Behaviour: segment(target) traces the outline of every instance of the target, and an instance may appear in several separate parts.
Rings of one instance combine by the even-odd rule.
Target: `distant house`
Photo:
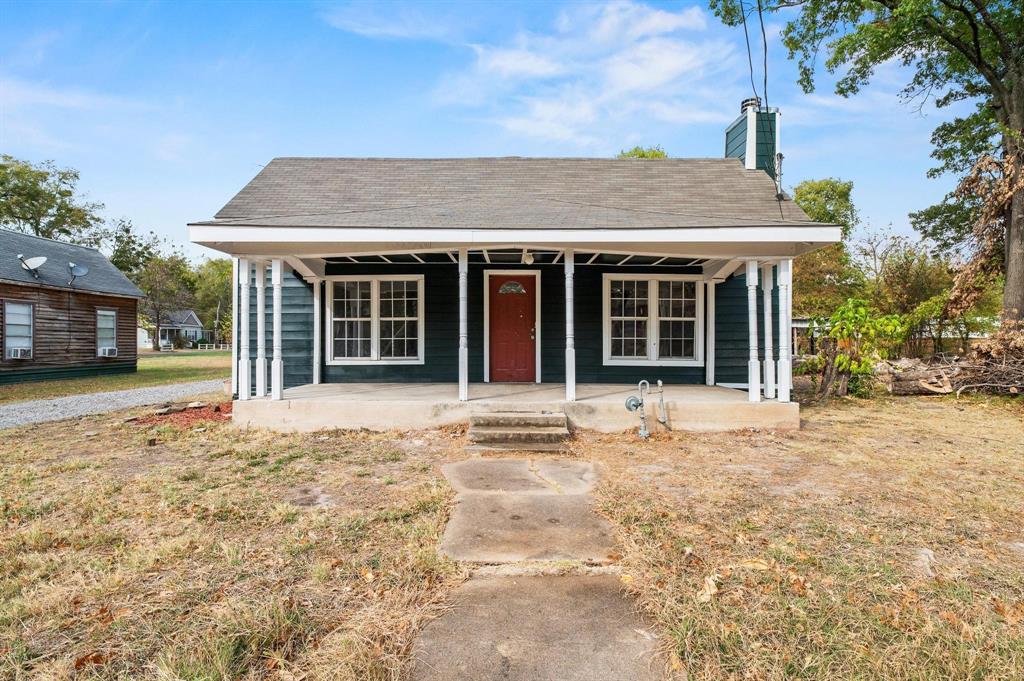
[[[97,250],[6,230],[0,230],[0,342],[3,346],[0,361],[0,384],[26,381],[135,372],[137,355],[134,339],[138,301],[144,295]]]
[[[205,340],[207,333],[204,329],[202,322],[195,311],[190,309],[168,312],[161,321],[160,336],[160,346],[173,346],[178,339],[182,340],[186,346],[190,346]],[[148,329],[139,327],[137,332],[138,336],[138,347],[143,348],[152,348],[152,336]]]

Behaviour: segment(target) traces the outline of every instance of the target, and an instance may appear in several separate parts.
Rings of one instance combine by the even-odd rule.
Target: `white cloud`
[[[141,108],[141,103],[130,99],[100,94],[78,88],[62,88],[40,83],[0,76],[0,98],[5,108],[14,109],[37,107],[48,107],[81,110],[95,110],[111,108]]]
[[[622,92],[635,91],[649,91],[664,87],[685,74],[698,71],[704,66],[707,46],[676,40],[656,38],[636,43],[615,53],[607,60],[605,68],[605,84],[613,90]],[[724,51],[728,52],[729,48],[726,44]]]
[[[346,3],[324,11],[321,16],[329,25],[344,31],[373,38],[416,39],[446,42],[452,39],[456,32],[453,25],[449,22],[434,16],[428,16],[414,6],[402,5],[381,6],[368,3]]]
[[[495,48],[478,45],[473,45],[477,55],[477,68],[480,72],[506,78],[525,77],[542,78],[556,75],[563,71],[563,66],[556,61],[545,56],[527,49],[509,48]]]
[[[700,7],[694,6],[677,13],[669,12],[643,4],[625,1],[615,1],[606,3],[598,8],[594,22],[590,29],[589,34],[592,39],[602,42],[611,42],[632,41],[647,37],[672,33],[682,30],[704,30],[707,26],[706,15]],[[560,25],[567,28],[572,26],[571,15],[566,15]]]

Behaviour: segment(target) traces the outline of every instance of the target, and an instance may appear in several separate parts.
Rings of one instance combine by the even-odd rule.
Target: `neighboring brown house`
[[[0,384],[137,371],[136,326],[138,301],[144,294],[97,250],[6,230],[0,231]]]

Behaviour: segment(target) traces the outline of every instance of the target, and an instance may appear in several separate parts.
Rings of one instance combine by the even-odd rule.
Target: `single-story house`
[[[682,428],[799,427],[798,407],[791,399],[790,315],[792,258],[840,240],[840,227],[811,221],[776,184],[779,113],[745,101],[741,115],[726,129],[724,158],[646,160],[587,158],[275,158],[211,219],[190,224],[190,240],[233,256],[237,273],[235,341],[235,420],[289,431],[331,427],[411,427],[460,421],[479,410],[563,411],[575,426],[621,430],[636,421],[621,402],[642,380],[662,381],[670,425]]]
[[[135,372],[137,357],[134,333],[141,291],[96,249],[0,229],[0,340],[3,352],[0,362],[0,384],[37,380]]]
[[[207,332],[203,327],[203,323],[194,310],[188,309],[170,311],[164,315],[160,327],[160,346],[173,346],[176,340],[180,338],[189,346],[203,342],[207,336]],[[143,348],[153,348],[152,336],[149,330],[140,326],[138,330],[138,347]]]

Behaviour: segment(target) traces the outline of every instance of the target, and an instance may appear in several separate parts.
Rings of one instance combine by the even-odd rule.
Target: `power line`
[[[739,4],[744,33],[750,76],[750,80],[755,101],[759,99],[754,79],[754,71],[752,59],[752,53],[750,44],[747,24],[746,19],[746,11],[743,0],[739,0]]]
[[[764,104],[766,111],[768,108],[768,92],[767,88],[768,80],[768,49],[763,15],[762,0],[757,0],[757,7],[762,37],[763,51],[763,61],[764,83],[763,89],[764,93]]]

